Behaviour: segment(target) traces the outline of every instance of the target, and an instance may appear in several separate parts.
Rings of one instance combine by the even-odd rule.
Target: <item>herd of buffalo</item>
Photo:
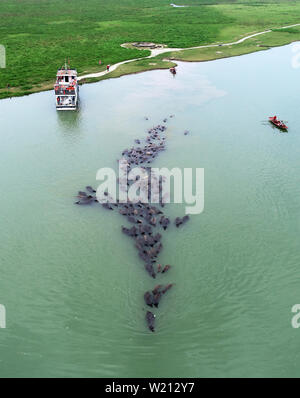
[[[118,199],[114,202],[110,202],[109,197],[109,192],[104,192],[108,199],[106,203],[99,203],[96,197],[96,190],[89,186],[86,187],[86,191],[78,191],[76,204],[81,205],[88,205],[96,202],[104,208],[108,210],[118,210],[121,215],[127,219],[131,226],[122,226],[121,231],[133,240],[139,256],[143,263],[146,271],[153,279],[157,278],[160,274],[164,274],[169,271],[171,265],[162,265],[158,263],[158,256],[163,247],[161,242],[162,236],[160,232],[164,233],[170,226],[171,220],[161,211],[165,204],[160,194],[159,204],[155,206],[149,203],[151,196],[151,186],[149,185],[147,190],[148,194],[148,199],[147,204],[141,201],[121,203]],[[138,146],[122,151],[123,161],[125,160],[128,174],[132,168],[138,166],[142,168],[146,173],[151,173],[151,168],[145,165],[152,162],[160,152],[165,150],[166,146],[165,143],[166,139],[165,132],[167,119],[163,119],[164,124],[149,129],[147,137],[142,145],[140,138],[134,141]],[[172,283],[165,285],[158,285],[154,287],[152,291],[145,292],[144,297],[145,304],[150,307],[145,316],[146,322],[150,331],[155,332],[155,315],[152,311],[159,306],[160,301],[173,285]],[[178,228],[184,224],[189,220],[189,215],[182,217],[176,217],[173,224]],[[130,181],[126,184],[130,187]],[[189,133],[185,130],[184,135]],[[172,114],[170,118],[175,117]]]

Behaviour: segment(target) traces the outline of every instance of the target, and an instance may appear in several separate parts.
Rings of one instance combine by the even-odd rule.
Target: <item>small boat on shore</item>
[[[56,110],[76,110],[78,105],[78,97],[79,87],[77,77],[77,73],[76,69],[71,69],[66,63],[65,66],[58,70],[54,87],[56,99]]]
[[[277,119],[277,116],[272,116],[274,117],[269,117],[270,124],[271,122],[273,125],[281,130],[286,131],[288,130],[288,128],[286,124],[284,122]]]
[[[174,75],[177,73],[175,67],[172,67],[168,70]]]

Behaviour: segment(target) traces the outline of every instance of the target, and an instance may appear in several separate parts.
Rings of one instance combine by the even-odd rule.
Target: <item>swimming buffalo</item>
[[[144,295],[144,299],[146,304],[151,307],[153,307],[153,296],[148,290]]]
[[[162,270],[161,272],[164,273],[168,271],[171,267],[170,265],[166,265]]]
[[[145,266],[146,271],[148,272],[151,277],[155,279],[156,277],[156,275],[152,264],[150,263],[146,263]]]
[[[146,316],[146,320],[149,330],[153,332],[155,331],[155,316],[152,312],[148,311],[147,310]]]

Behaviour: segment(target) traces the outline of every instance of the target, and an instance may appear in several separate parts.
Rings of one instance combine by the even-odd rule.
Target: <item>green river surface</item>
[[[175,79],[167,70],[158,70],[82,86],[80,92],[80,112],[56,112],[54,92],[44,92],[26,97],[0,100],[0,167],[1,172],[0,255],[0,303],[6,306],[6,329],[0,329],[0,377],[300,377],[300,329],[292,329],[292,306],[300,301],[300,248],[299,243],[300,221],[300,118],[299,69],[292,67],[292,45],[239,57],[200,63],[180,63]],[[171,270],[155,281],[146,273],[131,239],[121,233],[120,226],[130,224],[116,212],[109,212],[99,206],[74,206],[76,192],[88,185],[97,186],[96,173],[100,167],[117,167],[117,161],[123,149],[134,145],[134,139],[146,137],[147,129],[162,122],[170,113],[176,116],[167,122],[167,150],[158,156],[152,166],[205,168],[205,207],[203,213],[193,216],[183,228],[177,229],[172,225],[162,238],[164,248],[159,257],[160,263],[173,265]],[[176,283],[157,308],[156,333],[146,329],[143,293],[158,283]],[[267,117],[274,114],[289,122],[289,133],[282,133],[268,124]],[[184,204],[168,204],[164,210],[171,218],[184,215]],[[187,128],[189,135],[182,134]]]

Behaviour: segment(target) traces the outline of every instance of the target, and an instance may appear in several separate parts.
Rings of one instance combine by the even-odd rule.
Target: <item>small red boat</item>
[[[269,121],[278,128],[284,131],[287,131],[288,129],[288,128],[284,122],[277,119],[277,116],[272,116],[274,117],[269,117]]]
[[[174,76],[176,74],[176,70],[175,67],[171,67],[170,70],[170,71]]]

